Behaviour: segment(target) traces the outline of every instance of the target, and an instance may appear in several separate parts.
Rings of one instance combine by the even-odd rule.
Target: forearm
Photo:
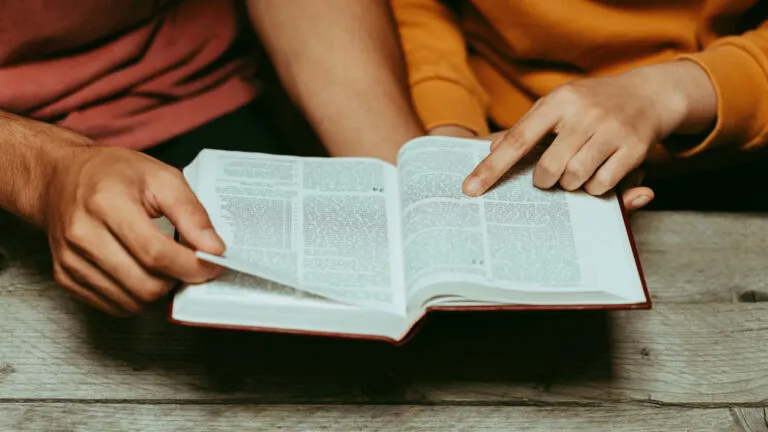
[[[57,154],[67,150],[63,148],[68,144],[85,144],[87,139],[68,131],[49,125],[0,111],[0,173],[0,208],[16,215],[39,227],[44,224],[44,217],[41,205],[47,184],[47,180]],[[66,144],[57,147],[61,142]]]
[[[322,1],[308,0],[249,0],[249,12],[255,27],[267,49],[278,73],[288,92],[307,117],[332,156],[365,156],[378,157],[394,162],[397,150],[408,140],[424,133],[411,105],[407,85],[407,79],[393,21],[387,1],[329,0]]]

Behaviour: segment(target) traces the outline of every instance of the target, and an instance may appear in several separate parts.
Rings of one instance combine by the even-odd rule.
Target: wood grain
[[[730,410],[731,414],[735,421],[740,426],[740,430],[752,432],[768,432],[768,413],[765,408],[761,409],[736,407]]]
[[[398,348],[381,343],[182,328],[167,323],[160,309],[131,320],[112,320],[66,301],[52,285],[46,289],[6,291],[0,312],[0,399],[202,399],[278,403],[489,403],[516,404],[578,402],[643,401],[712,406],[761,403],[768,392],[768,305],[764,303],[704,304],[661,304],[651,311],[604,313],[537,313],[445,314],[433,316],[419,335],[405,347]]]
[[[675,404],[691,407],[725,407],[733,404],[762,405],[768,390],[768,304],[761,302],[768,274],[762,249],[768,235],[767,222],[757,216],[666,213],[640,213],[634,222],[644,264],[657,303],[654,310],[610,313],[509,313],[433,315],[417,338],[402,349],[378,343],[183,328],[166,323],[162,303],[136,319],[114,320],[69,301],[51,281],[44,235],[22,228],[0,229],[0,247],[7,259],[0,275],[0,400],[26,400],[141,401],[145,402],[194,401],[269,403],[317,403],[500,404],[512,405],[565,404],[601,405],[611,402]]]
[[[632,226],[649,286],[656,302],[684,302],[765,301],[768,297],[768,270],[766,266],[768,238],[768,217],[756,214],[700,213],[686,212],[642,212],[632,218]]]
[[[537,407],[454,407],[309,405],[305,406],[243,405],[230,406],[214,405],[185,405],[59,404],[0,404],[0,430],[29,431],[52,430],[65,430],[69,432],[92,431],[178,431],[182,432],[247,430],[252,431],[358,431],[472,431],[481,430],[550,431],[557,430],[580,431],[609,430],[636,431],[758,431],[756,423],[744,424],[744,417],[762,418],[764,413],[762,408],[740,408],[738,414],[726,408],[706,409],[638,407],[625,406],[590,408],[568,407],[551,408]]]

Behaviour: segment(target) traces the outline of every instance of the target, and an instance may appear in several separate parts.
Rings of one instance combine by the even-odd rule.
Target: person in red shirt
[[[246,40],[253,29],[261,38],[284,85],[332,156],[373,156],[394,162],[397,151],[404,142],[424,133],[410,106],[403,64],[390,11],[385,1],[303,0],[215,0],[81,0],[65,2],[0,0],[0,207],[45,230],[49,237],[56,281],[79,299],[116,316],[137,313],[145,304],[163,296],[177,279],[192,284],[214,278],[220,270],[196,259],[194,249],[219,255],[224,248],[206,213],[178,171],[204,147],[279,153],[286,151],[266,118],[256,74],[259,66]],[[186,247],[160,232],[151,218],[166,216],[190,246]]]

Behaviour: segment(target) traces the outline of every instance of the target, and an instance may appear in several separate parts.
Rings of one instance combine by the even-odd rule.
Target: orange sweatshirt
[[[446,124],[458,124],[483,135],[488,133],[487,118],[503,128],[511,127],[532,105],[534,101],[560,85],[576,79],[618,73],[634,67],[685,58],[698,62],[708,73],[715,86],[718,97],[718,118],[715,128],[702,142],[677,156],[690,155],[711,147],[731,145],[749,148],[768,143],[768,28],[766,3],[755,0],[679,0],[657,1],[615,0],[475,0],[468,1],[391,0],[399,28],[408,66],[412,95],[416,109],[427,129]],[[661,158],[671,155],[662,150]]]

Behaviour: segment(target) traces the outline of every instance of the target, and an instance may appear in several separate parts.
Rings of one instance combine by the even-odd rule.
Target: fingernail
[[[639,208],[644,206],[648,204],[650,201],[650,197],[646,196],[641,196],[637,198],[632,202],[632,203],[635,208]]]
[[[223,267],[217,266],[213,265],[215,266],[210,267],[209,275],[209,279],[214,279],[221,275],[223,273],[224,269]]]
[[[471,177],[468,181],[466,185],[465,191],[467,195],[474,196],[479,195],[482,191],[482,182],[479,178],[475,177]]]
[[[223,241],[216,233],[213,229],[206,229],[201,233],[201,237],[205,243],[206,243],[213,249],[221,249],[223,253],[225,246]]]

